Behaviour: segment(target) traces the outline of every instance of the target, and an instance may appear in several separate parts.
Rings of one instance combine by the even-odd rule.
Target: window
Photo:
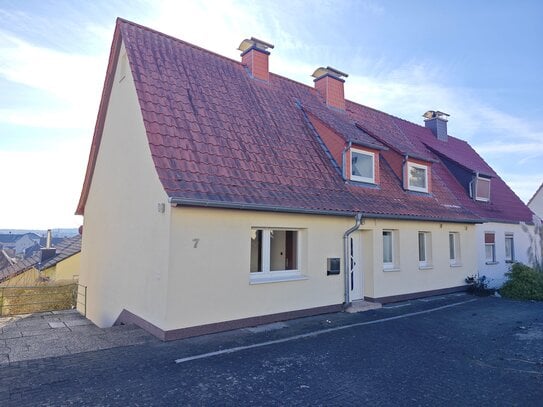
[[[431,267],[431,236],[430,232],[419,232],[418,235],[419,262],[419,267],[423,268],[427,268]]]
[[[273,281],[293,279],[299,279],[301,276],[299,272],[299,232],[295,230],[286,230],[276,229],[260,228],[251,230],[251,245],[250,264],[251,280],[260,281]]]
[[[382,232],[383,238],[383,270],[392,270],[397,268],[398,262],[398,258],[396,244],[396,231],[390,230],[385,230]]]
[[[450,262],[451,266],[460,265],[460,243],[459,241],[460,237],[458,232],[450,232],[449,235],[449,254]]]
[[[492,232],[487,232],[484,234],[485,244],[485,259],[487,264],[497,263],[496,262],[495,241],[495,234]]]
[[[351,149],[351,180],[371,183],[375,183],[374,166],[374,162],[375,158],[374,153],[355,149]]]
[[[424,165],[414,164],[416,163],[407,162],[408,182],[408,189],[415,191],[422,192],[428,192],[428,167]]]
[[[512,233],[506,233],[505,236],[505,261],[510,263],[514,262],[514,237]]]
[[[475,199],[479,201],[483,201],[487,202],[490,201],[490,179],[486,178],[477,177],[475,181]]]

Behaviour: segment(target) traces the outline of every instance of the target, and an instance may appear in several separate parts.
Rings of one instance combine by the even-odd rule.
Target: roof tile
[[[450,152],[452,159],[472,169],[492,171],[467,143],[451,138],[447,148],[430,139],[431,133],[425,128],[353,102],[347,102],[346,112],[329,108],[313,88],[273,74],[267,82],[252,79],[240,63],[124,20],[118,20],[116,35],[124,40],[155,167],[166,192],[172,199],[201,200],[218,203],[251,204],[280,207],[284,209],[353,213],[362,212],[369,216],[412,217],[476,222],[491,214],[509,220],[525,220],[522,204],[497,176],[493,188],[492,212],[481,210],[479,204],[470,199],[436,154],[443,151]],[[382,156],[380,162],[380,184],[375,188],[344,181],[303,115],[314,115],[346,141],[382,149],[388,147],[400,154],[419,158],[432,163],[432,194],[419,194],[404,191],[402,183]],[[514,205],[513,214],[506,213],[506,205]]]

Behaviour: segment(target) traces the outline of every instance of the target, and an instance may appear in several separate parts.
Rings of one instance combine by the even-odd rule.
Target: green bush
[[[500,294],[505,297],[515,299],[534,300],[543,301],[543,273],[537,271],[530,267],[520,263],[516,263],[511,266],[511,271],[506,274],[508,278],[507,282],[503,286],[500,290]]]

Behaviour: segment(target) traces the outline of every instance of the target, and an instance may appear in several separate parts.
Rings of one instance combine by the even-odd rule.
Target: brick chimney
[[[425,127],[430,129],[437,139],[444,141],[448,140],[447,128],[447,124],[449,115],[445,113],[438,111],[427,111],[423,116],[425,119]]]
[[[238,48],[238,50],[242,51],[241,55],[242,59],[242,64],[246,66],[253,77],[260,80],[269,81],[269,57],[270,53],[267,49],[273,49],[274,45],[258,39],[252,36],[250,39],[244,39]]]
[[[312,75],[314,78],[315,88],[325,99],[327,105],[343,110],[345,109],[344,84],[345,80],[341,78],[349,75],[331,67],[319,67]]]

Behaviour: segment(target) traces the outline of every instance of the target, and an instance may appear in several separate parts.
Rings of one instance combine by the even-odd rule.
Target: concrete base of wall
[[[343,310],[343,304],[333,305],[280,313],[260,316],[209,324],[179,329],[165,331],[142,318],[125,309],[121,312],[114,325],[131,324],[135,324],[161,340],[167,341],[186,338],[242,328],[265,324],[292,319],[322,314],[338,312]]]
[[[391,303],[432,296],[452,293],[466,291],[468,287],[466,284],[462,286],[452,287],[448,288],[432,290],[420,292],[399,295],[383,297],[374,298],[370,297],[365,297],[364,300],[371,302],[375,302],[383,304]]]

